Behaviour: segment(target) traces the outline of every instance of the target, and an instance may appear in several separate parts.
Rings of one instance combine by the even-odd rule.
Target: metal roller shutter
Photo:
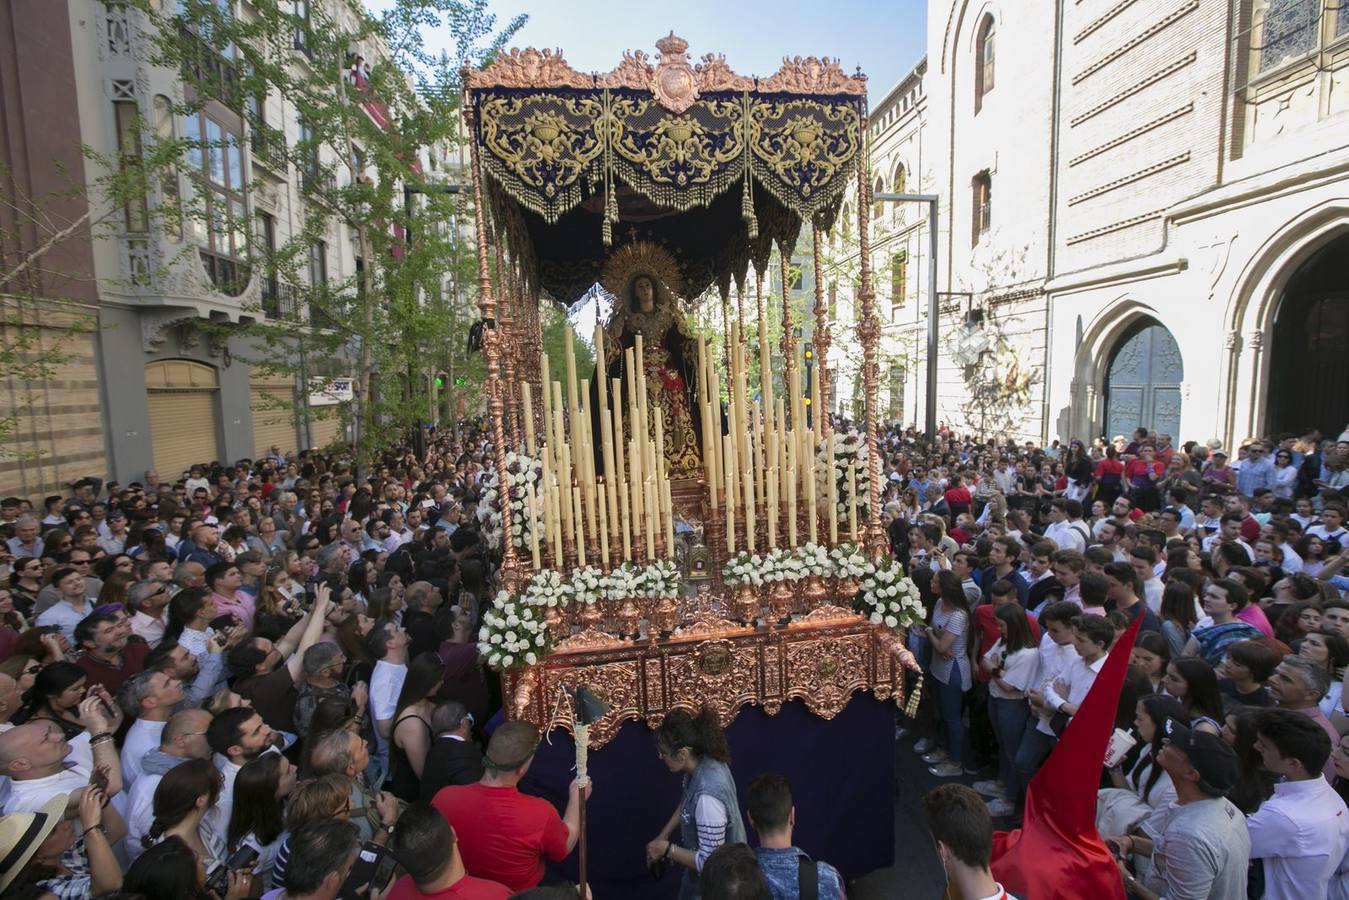
[[[296,436],[294,402],[294,385],[287,381],[251,382],[250,389],[250,405],[252,414],[255,458],[261,458],[267,454],[272,446],[277,446],[283,454],[296,449]]]
[[[177,359],[147,364],[145,373],[154,464],[167,480],[176,479],[192,465],[218,460],[219,446],[216,413],[216,379],[214,370],[208,366]]]
[[[331,417],[319,418],[311,418],[312,449],[322,449],[327,447],[343,434],[343,424],[341,415],[335,415]]]

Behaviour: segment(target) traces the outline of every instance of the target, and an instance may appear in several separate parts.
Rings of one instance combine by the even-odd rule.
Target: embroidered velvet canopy
[[[803,222],[830,228],[848,186],[855,181],[863,140],[865,78],[846,75],[834,59],[790,58],[773,77],[758,79],[735,75],[720,56],[708,54],[696,65],[690,64],[686,42],[672,34],[658,42],[659,57],[653,64],[642,51],[626,52],[619,67],[608,74],[583,74],[569,67],[559,51],[511,50],[482,70],[468,73],[466,89],[472,131],[497,228],[503,231],[514,253],[533,267],[539,285],[566,304],[590,289],[612,245],[640,238],[656,240],[676,255],[688,298],[742,279],[751,261],[761,269],[775,244],[792,247]]]

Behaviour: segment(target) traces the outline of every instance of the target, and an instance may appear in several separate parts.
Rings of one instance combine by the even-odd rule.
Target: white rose
[[[891,615],[892,616],[885,616],[884,619],[886,625],[890,628],[894,628],[898,626],[898,622],[897,618]]]
[[[883,620],[882,614],[878,613],[873,613],[870,617],[870,621],[874,624],[881,624]]]
[[[537,661],[537,657],[535,653],[531,652],[527,652],[525,655],[525,660],[528,665],[534,665]]]
[[[501,658],[501,662],[500,664],[504,667],[510,667],[513,663],[515,657],[509,653]]]

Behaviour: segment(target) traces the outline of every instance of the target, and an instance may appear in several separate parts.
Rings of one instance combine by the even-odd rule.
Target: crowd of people
[[[909,630],[909,645],[923,664],[924,703],[899,729],[937,778],[971,777],[993,820],[1013,824],[1022,816],[1027,786],[1083,703],[1119,636],[1138,621],[1115,723],[1130,751],[1112,768],[1102,768],[1096,827],[1118,856],[1128,892],[1136,897],[1349,897],[1349,716],[1343,700],[1349,692],[1349,531],[1349,431],[1329,441],[1314,433],[1248,441],[1232,452],[1216,443],[1173,446],[1170,437],[1140,429],[1128,438],[1060,446],[971,446],[943,434],[931,443],[912,433],[892,432],[884,437],[886,515],[891,547],[924,597],[927,622]]]
[[[576,885],[547,884],[547,862],[567,859],[580,839],[583,790],[573,783],[564,810],[519,790],[541,738],[530,724],[500,721],[500,682],[478,659],[478,614],[498,586],[477,503],[492,459],[486,429],[469,423],[428,435],[423,454],[400,449],[359,472],[349,457],[312,452],[201,466],[124,485],[86,477],[36,506],[21,497],[0,499],[0,887],[6,897],[140,896],[147,900],[353,897],[574,898]],[[928,620],[909,634],[927,680],[918,717],[900,724],[936,777],[988,777],[935,790],[923,805],[947,877],[976,896],[998,896],[987,869],[992,823],[1020,815],[1027,785],[1077,711],[1120,633],[1142,618],[1116,723],[1136,741],[1118,767],[1102,771],[1097,826],[1120,857],[1124,879],[1137,897],[1348,896],[1349,795],[1349,717],[1343,705],[1349,656],[1349,536],[1344,527],[1349,439],[1321,442],[1316,434],[1245,443],[1230,461],[1221,445],[1172,444],[1144,430],[1106,445],[1018,446],[885,431],[883,505],[892,549],[923,593]],[[844,897],[843,876],[793,844],[792,786],[772,773],[752,781],[741,804],[716,714],[668,714],[654,736],[660,757],[685,786],[680,804],[645,849],[651,870],[678,869],[681,897]]]

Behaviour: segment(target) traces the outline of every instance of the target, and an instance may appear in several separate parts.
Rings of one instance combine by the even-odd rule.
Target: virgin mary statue
[[[678,305],[677,292],[681,281],[678,266],[669,253],[657,245],[642,240],[616,249],[606,261],[600,283],[614,298],[613,314],[605,327],[605,385],[611,385],[614,378],[622,379],[623,397],[610,396],[610,403],[621,402],[625,415],[623,421],[625,442],[632,437],[631,398],[627,396],[626,349],[635,347],[637,335],[642,336],[644,368],[639,381],[644,387],[646,404],[651,413],[649,439],[655,440],[655,410],[659,408],[663,424],[666,462],[671,479],[697,478],[702,474],[700,423],[695,415],[697,342],[691,335]]]

